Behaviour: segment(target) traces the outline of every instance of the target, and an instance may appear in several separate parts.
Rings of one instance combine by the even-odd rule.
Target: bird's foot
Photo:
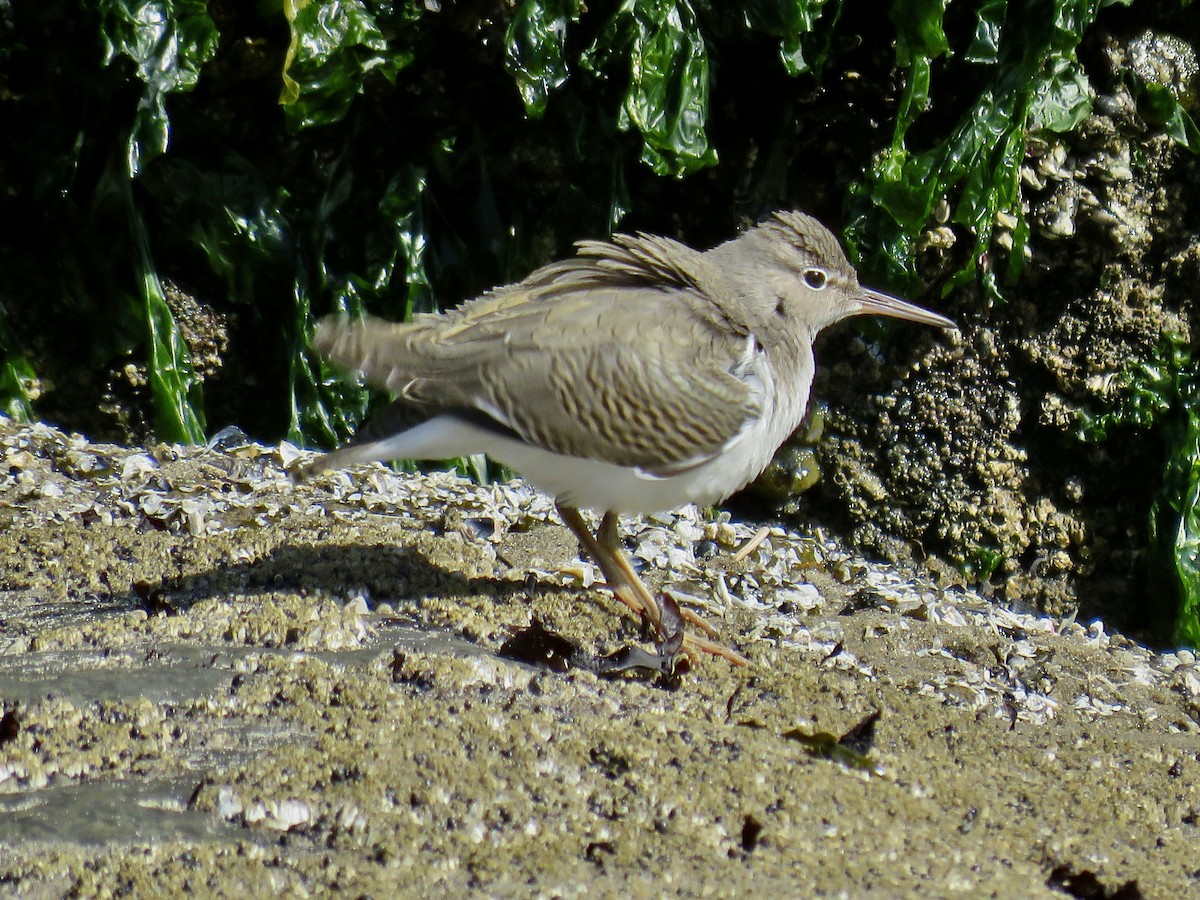
[[[715,627],[711,625],[698,613],[689,609],[681,609],[681,614],[685,622],[689,623],[702,631],[707,637],[712,638],[718,637],[719,633]]]
[[[724,659],[736,666],[743,667],[751,665],[749,660],[729,647],[706,638],[690,634],[685,634],[683,644],[683,650],[691,659],[697,659],[700,654],[706,654]]]
[[[683,650],[694,660],[699,652],[723,658],[737,666],[749,666],[749,660],[730,648],[712,639],[718,637],[719,632],[701,616],[692,610],[680,609],[679,614],[683,620],[704,632],[704,637],[685,633],[683,639]]]
[[[615,585],[610,582],[608,586],[613,595],[637,615],[645,625],[649,626],[659,641],[664,643],[670,637],[661,599],[656,601],[645,586],[639,581],[640,591],[626,582]],[[749,666],[749,660],[732,649],[714,640],[718,635],[718,631],[694,611],[679,609],[678,614],[686,622],[704,631],[704,637],[684,632],[682,650],[691,659],[698,662],[701,655],[705,654],[722,658],[737,666]],[[647,603],[654,604],[652,612],[647,609]]]

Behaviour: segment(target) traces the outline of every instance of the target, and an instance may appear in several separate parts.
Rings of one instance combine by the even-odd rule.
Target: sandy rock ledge
[[[519,482],[478,487],[448,475],[405,476],[376,465],[298,485],[288,476],[305,455],[288,445],[264,447],[227,435],[213,448],[122,448],[0,420],[0,893],[43,895],[309,894],[334,889],[355,895],[686,896],[1062,896],[1062,880],[1094,877],[1110,891],[1132,881],[1147,896],[1185,896],[1200,888],[1200,670],[1192,653],[1155,654],[1102,626],[1006,612],[961,587],[935,587],[914,574],[869,564],[825,536],[770,528],[744,560],[734,558],[759,529],[692,511],[624,523],[626,540],[652,583],[684,594],[754,664],[746,671],[704,660],[675,691],[630,678],[603,680],[584,670],[558,674],[499,658],[499,645],[534,616],[594,654],[638,641],[637,628],[600,589],[546,500]],[[867,770],[812,756],[788,731],[844,733],[876,709],[881,713]]]

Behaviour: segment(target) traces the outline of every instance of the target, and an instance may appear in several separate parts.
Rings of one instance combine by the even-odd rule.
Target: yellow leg
[[[564,522],[601,569],[612,592],[620,601],[651,624],[659,635],[663,634],[662,615],[658,601],[633,569],[620,546],[616,513],[605,513],[595,536],[591,533],[578,509],[558,503],[557,508]],[[734,651],[706,638],[688,634],[684,637],[684,648],[691,654],[702,652],[721,657],[738,666],[748,665],[748,660]],[[711,637],[716,636],[716,631],[691,611],[683,612],[685,620],[700,627]]]
[[[626,582],[632,584],[646,602],[658,609],[659,604],[639,576],[633,569],[622,549],[617,528],[617,515],[612,513],[605,513],[597,533],[597,541],[612,557],[615,563],[622,573]],[[701,629],[710,638],[717,637],[718,632],[698,614],[689,609],[681,609],[680,613],[685,621]]]
[[[609,588],[616,597],[636,614],[643,617],[656,627],[660,627],[660,618],[656,603],[643,586],[631,583],[616,558],[600,542],[591,532],[578,509],[559,504],[557,508],[561,517],[592,559],[600,566]]]

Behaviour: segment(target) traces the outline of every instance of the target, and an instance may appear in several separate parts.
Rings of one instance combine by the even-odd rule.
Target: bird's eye
[[[813,290],[818,291],[824,289],[827,284],[828,280],[826,272],[822,269],[816,268],[809,268],[804,271],[802,276],[806,286]]]

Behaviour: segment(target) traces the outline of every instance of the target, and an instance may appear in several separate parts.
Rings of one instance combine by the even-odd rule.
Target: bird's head
[[[799,212],[775,212],[769,219],[720,248],[728,260],[740,259],[744,274],[754,278],[774,301],[776,315],[785,318],[801,317],[809,326],[813,335],[825,327],[850,316],[861,315],[879,315],[919,322],[949,329],[957,328],[952,320],[901,299],[860,285],[857,274],[834,234],[813,217]]]

